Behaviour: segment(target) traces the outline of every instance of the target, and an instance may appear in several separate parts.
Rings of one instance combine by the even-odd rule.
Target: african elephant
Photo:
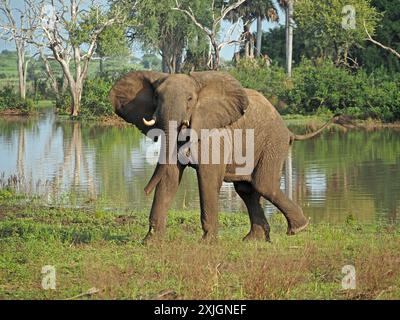
[[[178,125],[174,134],[187,128],[199,130],[203,129],[224,128],[228,130],[241,129],[254,129],[254,165],[252,171],[238,176],[235,163],[192,163],[182,164],[181,162],[158,164],[152,177],[145,189],[147,194],[155,187],[155,192],[149,220],[150,226],[145,240],[161,234],[165,231],[167,212],[179,185],[184,169],[189,166],[196,169],[200,194],[201,220],[204,239],[214,238],[217,233],[218,198],[222,182],[233,182],[235,189],[246,205],[250,219],[250,231],[244,239],[264,239],[269,241],[269,226],[260,203],[261,197],[266,198],[283,213],[288,223],[287,234],[292,235],[305,229],[310,221],[304,216],[302,209],[280,190],[280,180],[282,167],[290,146],[294,140],[304,140],[315,136],[321,132],[332,120],[314,132],[307,135],[296,135],[289,131],[278,112],[264,96],[256,91],[242,88],[241,84],[227,73],[212,71],[170,75],[151,71],[130,72],[120,79],[111,90],[109,97],[117,115],[138,128],[146,135],[150,129],[159,128],[166,132],[163,144],[168,152],[172,147],[168,141],[171,133],[167,124],[171,121],[176,121]]]

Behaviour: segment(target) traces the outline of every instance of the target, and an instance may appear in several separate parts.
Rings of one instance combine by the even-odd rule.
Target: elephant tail
[[[337,114],[334,116],[320,128],[317,130],[307,134],[302,135],[298,135],[293,133],[292,134],[290,138],[290,143],[291,145],[293,141],[302,141],[310,139],[320,134],[324,131],[324,129],[328,127],[330,124],[335,123],[336,120],[339,119],[340,115],[338,114]]]

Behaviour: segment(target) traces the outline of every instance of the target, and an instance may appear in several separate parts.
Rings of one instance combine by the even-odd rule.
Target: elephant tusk
[[[154,119],[149,120],[149,121],[144,118],[143,119],[143,123],[147,126],[153,126],[156,122],[156,120]]]

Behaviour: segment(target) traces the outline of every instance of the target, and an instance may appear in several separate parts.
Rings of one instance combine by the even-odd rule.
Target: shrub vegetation
[[[362,119],[372,118],[384,121],[395,121],[400,119],[400,74],[390,75],[380,68],[369,74],[362,69],[354,71],[336,67],[331,61],[313,61],[304,59],[293,71],[293,77],[289,80],[285,77],[284,70],[278,66],[267,67],[257,64],[241,63],[236,68],[231,70],[232,75],[236,77],[245,87],[255,89],[263,93],[282,113],[312,114],[324,111],[349,115]]]
[[[33,100],[32,99],[28,99],[22,100],[19,96],[17,92],[15,90],[13,86],[7,85],[0,89],[0,111],[7,109],[17,109],[23,112],[29,112],[33,110],[35,106],[35,104]]]
[[[97,77],[92,79],[88,79],[85,83],[83,90],[80,113],[81,117],[89,119],[104,116],[110,116],[114,113],[111,105],[108,99],[108,94],[114,82],[110,79],[103,77]],[[69,114],[69,110],[71,103],[71,98],[69,92],[67,92],[56,101],[56,107],[59,113],[64,114]]]

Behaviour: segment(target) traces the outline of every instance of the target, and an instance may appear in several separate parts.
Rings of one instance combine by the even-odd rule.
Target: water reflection
[[[44,194],[49,202],[57,202],[67,205],[81,205],[90,200],[97,200],[102,206],[114,208],[119,207],[142,211],[149,210],[152,198],[144,196],[143,189],[152,173],[154,165],[146,161],[146,154],[156,160],[158,147],[132,127],[119,128],[69,121],[61,121],[49,112],[35,119],[0,119],[0,170],[4,184],[8,176],[15,175],[21,191]],[[388,129],[374,132],[325,133],[322,137],[308,141],[295,143],[286,162],[281,186],[289,196],[299,203],[314,221],[342,221],[350,214],[364,220],[370,220],[379,217],[390,219],[398,219],[400,210],[400,132]],[[197,184],[194,170],[190,169],[185,172],[173,209],[199,209]],[[232,184],[223,184],[221,192],[221,211],[244,211],[244,206],[234,190]],[[277,211],[266,202],[266,213],[270,214]]]

